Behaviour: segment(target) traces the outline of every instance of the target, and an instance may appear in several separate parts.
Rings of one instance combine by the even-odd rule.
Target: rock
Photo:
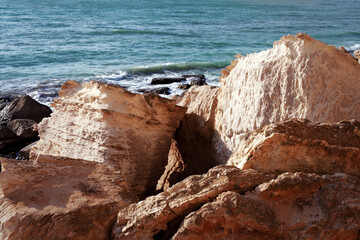
[[[360,66],[355,59],[342,51],[316,40],[305,34],[298,34],[294,36],[286,36],[274,44],[273,48],[262,52],[251,54],[245,57],[240,57],[222,74],[221,85],[218,96],[218,102],[215,119],[215,131],[214,142],[217,153],[217,162],[224,165],[231,153],[239,147],[241,135],[269,124],[290,118],[303,118],[318,122],[334,122],[346,119],[360,119],[360,81]]]
[[[12,101],[14,100],[14,97],[8,96],[4,97],[1,97],[0,100],[0,111]]]
[[[296,173],[285,173],[270,181],[259,185],[256,190],[242,195],[233,191],[224,192],[217,197],[215,201],[206,203],[198,210],[187,215],[181,225],[171,239],[177,240],[202,239],[345,239],[357,239],[360,228],[360,207],[358,203],[360,199],[359,179],[350,177],[344,174],[318,176],[314,174]]]
[[[230,157],[228,164],[236,166],[242,169],[254,169],[266,172],[295,172],[299,171],[322,174],[333,174],[339,172],[353,175],[360,176],[360,122],[355,120],[351,121],[344,121],[332,124],[315,123],[305,120],[290,120],[279,123],[269,125],[242,136],[239,140],[239,147]]]
[[[170,92],[170,88],[166,87],[160,87],[162,88],[147,89],[143,89],[137,90],[140,92],[146,94],[161,94],[168,95],[172,94]]]
[[[7,127],[5,126],[0,126],[0,141],[3,142],[7,142],[12,141],[17,137],[16,134]]]
[[[192,85],[185,83],[187,84],[182,84],[178,85],[178,88],[184,90],[186,90],[190,88],[191,86]]]
[[[30,157],[30,152],[33,146],[34,147],[37,143],[37,141],[36,141],[32,143],[27,145],[28,146],[23,147],[19,152],[19,154],[18,158],[22,160],[28,160]]]
[[[201,87],[192,87],[184,96],[178,104],[179,105],[187,108],[187,111],[175,135],[176,145],[172,146],[172,150],[169,155],[168,164],[162,178],[158,184],[158,191],[162,186],[166,186],[165,189],[173,184],[182,180],[191,175],[206,173],[211,167],[215,166],[214,153],[213,147],[211,142],[214,134],[214,117],[216,105],[216,101],[215,101],[218,88],[209,86],[203,86]]]
[[[167,99],[154,95],[144,95],[132,93],[118,86],[95,82],[80,84],[74,81],[68,81],[61,89],[59,96],[53,103],[54,111],[51,117],[43,120],[38,126],[40,141],[31,149],[30,158],[36,160],[38,155],[47,155],[57,157],[76,159],[99,162],[109,165],[120,171],[132,190],[141,196],[155,191],[156,185],[165,168],[172,137],[187,109],[175,105],[175,101]]]
[[[38,162],[10,160],[1,159],[3,171],[0,175],[0,189],[1,193],[0,202],[1,207],[0,228],[0,239],[98,239],[109,239],[109,235],[113,223],[116,219],[116,215],[119,210],[132,202],[136,201],[136,197],[129,192],[125,182],[118,171],[106,165],[87,161],[63,161],[52,161],[48,159],[42,159]]]
[[[27,119],[14,119],[7,123],[7,128],[9,129],[16,134],[17,137],[23,139],[30,139],[37,138],[38,136],[38,132],[34,130],[35,129],[33,128],[37,126],[37,122],[33,120]]]
[[[196,80],[192,80],[190,84],[192,85],[190,86],[200,86],[207,85],[206,80],[204,79],[194,79]]]
[[[177,229],[167,228],[173,223],[179,221],[181,222],[184,217],[201,206],[205,203],[214,199],[222,192],[235,190],[240,193],[244,193],[251,190],[258,185],[271,179],[273,175],[267,175],[251,170],[242,171],[235,167],[229,166],[218,166],[211,169],[207,174],[191,176],[173,186],[166,191],[155,196],[149,197],[135,204],[130,205],[119,212],[116,224],[113,229],[112,237],[115,239],[154,239],[160,239],[164,235],[168,236],[172,231]]]
[[[26,95],[15,99],[9,104],[0,111],[0,121],[2,125],[3,125],[10,121],[14,119],[30,119],[39,122],[44,118],[50,116],[51,110],[49,107],[41,104],[36,101],[29,96]]]
[[[161,77],[159,78],[153,78],[151,82],[152,85],[161,84],[169,84],[173,83],[178,82],[186,81],[186,79],[181,77],[182,78],[176,77]]]
[[[205,75],[201,74],[190,74],[186,75],[182,75],[182,78],[188,79],[191,78],[189,79],[193,78],[198,79],[204,79],[205,81]]]
[[[354,50],[354,55],[358,60],[360,64],[360,50],[356,50],[355,52]]]

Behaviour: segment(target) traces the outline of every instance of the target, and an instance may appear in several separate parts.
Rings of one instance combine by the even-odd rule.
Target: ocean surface
[[[27,94],[44,103],[50,103],[56,95],[62,83],[68,80],[76,80],[80,81],[97,80],[118,84],[133,91],[150,86],[150,82],[153,77],[170,76],[180,76],[184,74],[205,74],[209,84],[219,85],[218,79],[222,68],[230,64],[236,54],[244,54],[261,51],[272,47],[272,43],[278,40],[284,35],[304,32],[328,44],[345,47],[350,51],[360,48],[360,0],[189,0],[132,0],[0,0],[0,96]],[[175,84],[171,84],[172,94],[182,93]]]

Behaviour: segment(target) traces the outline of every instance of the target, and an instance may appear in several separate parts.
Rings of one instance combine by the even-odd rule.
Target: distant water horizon
[[[28,94],[37,100],[47,104],[52,101],[63,83],[68,80],[86,81],[95,80],[117,84],[135,92],[141,88],[150,87],[151,78],[169,76],[177,77],[183,74],[205,74],[209,84],[219,85],[220,70],[229,64],[236,54],[244,55],[265,50],[272,47],[273,42],[285,35],[303,32],[330,45],[343,46],[350,52],[360,48],[360,2],[352,0],[285,1],[279,0],[202,0],[195,1],[185,0],[180,2],[173,0],[148,1],[144,0],[133,1],[117,0],[64,0],[60,1],[46,0],[1,0],[0,5],[0,96]],[[173,94],[182,93],[175,85],[170,85]]]

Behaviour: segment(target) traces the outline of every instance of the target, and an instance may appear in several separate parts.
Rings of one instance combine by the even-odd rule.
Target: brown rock
[[[37,126],[37,122],[33,120],[29,119],[14,119],[7,123],[7,127],[13,132],[15,133],[18,138],[27,139],[37,138],[38,134],[38,132],[34,130],[34,126],[35,128]]]
[[[218,95],[218,102],[215,117],[215,129],[214,142],[216,151],[217,163],[224,165],[232,152],[238,149],[242,134],[249,132],[266,125],[291,118],[301,118],[319,122],[334,122],[346,119],[360,119],[360,71],[360,66],[354,58],[347,53],[314,39],[303,33],[293,36],[289,35],[274,43],[273,48],[268,50],[238,58],[224,74],[221,80],[221,85]]]
[[[228,162],[229,165],[234,165],[242,169],[254,169],[267,172],[295,172],[300,171],[305,172],[325,174],[331,174],[339,172],[353,175],[360,176],[360,122],[356,121],[344,121],[332,124],[326,124],[314,123],[304,120],[290,120],[280,123],[268,125],[262,128],[242,136],[239,140],[239,148],[231,156]]]
[[[121,178],[121,174],[110,167],[102,164],[92,162],[63,160],[54,162],[49,159],[41,159],[37,162],[10,160],[1,159],[3,171],[0,175],[0,189],[1,193],[0,202],[1,207],[0,224],[0,239],[105,239],[109,239],[109,232],[119,210],[130,203],[136,201],[135,196],[129,193],[125,181]]]
[[[200,209],[187,215],[178,230],[171,239],[178,240],[227,239],[337,239],[341,240],[350,239],[358,239],[358,233],[360,229],[360,191],[358,187],[359,179],[342,174],[318,176],[314,174],[296,173],[285,173],[270,181],[260,185],[254,191],[241,195],[232,191],[220,194],[215,201],[204,204]]]
[[[26,95],[15,99],[9,104],[0,111],[0,120],[1,124],[5,124],[11,120],[16,119],[30,119],[39,122],[44,118],[50,116],[51,110],[49,107],[39,103],[30,97]]]
[[[216,97],[218,88],[209,86],[204,86],[200,87],[192,87],[184,96],[178,104],[187,108],[187,111],[175,135],[176,144],[172,147],[172,151],[168,160],[168,165],[164,174],[158,185],[158,189],[162,186],[166,186],[165,189],[173,184],[182,180],[191,175],[206,173],[211,167],[215,166],[214,156],[211,143],[214,132],[214,116],[216,105]]]
[[[229,166],[218,166],[211,169],[207,174],[191,176],[173,186],[166,191],[155,196],[148,197],[144,200],[125,208],[119,212],[117,222],[113,228],[113,239],[152,239],[155,234],[157,238],[170,235],[176,228],[167,228],[175,222],[181,221],[186,215],[200,207],[205,203],[214,199],[222,192],[231,191],[235,190],[239,193],[245,193],[261,183],[269,180],[273,176],[264,174],[251,170],[242,171],[235,167]]]
[[[38,155],[44,155],[98,162],[110,165],[121,172],[124,178],[131,188],[139,195],[145,195],[154,191],[157,183],[165,168],[172,137],[187,109],[175,105],[174,101],[154,95],[144,95],[132,93],[118,86],[94,82],[80,84],[74,81],[68,81],[62,88],[53,105],[55,109],[51,118],[45,119],[38,125],[40,140],[31,151],[31,158],[36,160]]]

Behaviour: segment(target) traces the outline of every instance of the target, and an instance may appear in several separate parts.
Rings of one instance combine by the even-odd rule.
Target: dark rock
[[[178,85],[178,88],[184,90],[186,90],[190,88],[192,86],[189,84],[182,84]]]
[[[14,97],[13,97],[7,96],[9,97],[1,97],[0,100],[0,111],[13,100],[14,100]]]
[[[182,75],[182,77],[186,79],[191,78],[201,79],[205,79],[205,76],[202,74],[193,74],[191,75]]]
[[[186,79],[182,77],[181,78],[177,77],[178,78],[173,77],[175,78],[167,77],[162,77],[160,78],[153,78],[151,82],[152,85],[161,84],[170,84],[175,82],[179,82],[186,81]]]
[[[29,159],[30,151],[33,146],[35,146],[38,141],[34,142],[26,146],[19,151],[18,159],[24,160],[28,160]]]
[[[0,111],[0,121],[2,125],[6,124],[10,121],[14,119],[30,119],[39,122],[45,117],[49,117],[52,111],[49,107],[39,103],[30,97],[31,96],[26,95],[15,99],[9,104]]]
[[[16,134],[17,137],[24,139],[29,139],[36,138],[38,135],[37,131],[34,131],[33,127],[38,124],[34,120],[28,119],[14,119],[7,123],[7,128]]]
[[[0,126],[0,138],[1,142],[5,142],[13,140],[17,137],[16,134],[9,129],[5,126]]]
[[[147,89],[143,89],[137,90],[140,92],[146,94],[161,94],[170,95],[170,88],[166,87],[160,87],[162,88]]]
[[[201,78],[192,80],[190,84],[192,85],[190,86],[200,86],[207,85],[206,80],[207,79],[199,79]]]

